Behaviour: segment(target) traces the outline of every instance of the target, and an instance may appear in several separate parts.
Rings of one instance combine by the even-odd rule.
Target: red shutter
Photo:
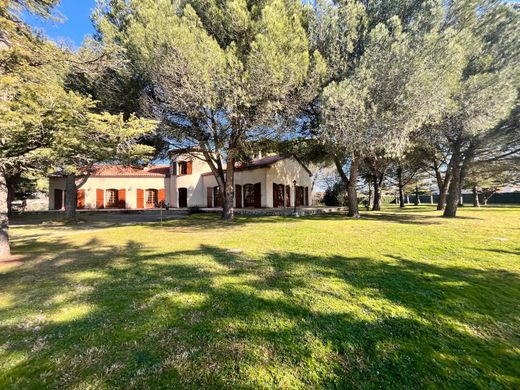
[[[211,187],[207,187],[207,206],[208,208],[212,208],[213,206],[213,188]]]
[[[273,207],[276,208],[278,207],[278,185],[275,183],[273,183]]]
[[[305,187],[305,194],[304,192],[305,198],[305,206],[309,206],[309,188],[307,187]]]
[[[96,207],[97,209],[101,209],[104,208],[104,190],[102,189],[96,189]]]
[[[118,192],[118,207],[122,209],[126,208],[126,190],[124,189],[119,189]]]
[[[286,198],[285,197],[286,203],[285,207],[291,207],[291,202],[290,198],[291,188],[288,184],[285,188],[285,192]]]
[[[83,209],[85,206],[85,190],[83,189],[81,189],[77,191],[77,208],[79,209]]]
[[[236,185],[235,188],[235,207],[238,208],[242,208],[242,186],[240,185]]]
[[[261,208],[261,183],[256,183],[254,186],[254,207],[257,208]]]
[[[137,189],[136,191],[137,201],[137,205],[136,207],[140,209],[144,208],[144,190],[142,189]]]
[[[193,162],[191,161],[187,161],[186,164],[186,174],[191,175],[192,173],[192,168]]]
[[[158,192],[158,200],[160,208],[165,206],[165,189],[159,189]]]

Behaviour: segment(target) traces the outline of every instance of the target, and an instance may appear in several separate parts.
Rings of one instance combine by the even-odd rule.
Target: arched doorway
[[[187,188],[179,188],[178,191],[178,197],[179,207],[182,208],[186,208],[187,206]]]

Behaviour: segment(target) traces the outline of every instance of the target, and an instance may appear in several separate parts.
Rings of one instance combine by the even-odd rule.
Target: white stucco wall
[[[241,185],[261,183],[261,203],[262,207],[268,207],[268,199],[266,193],[266,182],[267,172],[269,168],[259,168],[259,169],[239,171],[235,171],[235,177],[234,179],[235,185]],[[214,175],[204,175],[203,178],[203,188],[204,206],[202,207],[207,207],[207,187],[214,187],[218,186],[217,182]]]
[[[96,190],[101,189],[105,190],[110,189],[126,189],[126,209],[137,208],[137,189],[158,189],[156,190],[165,189],[165,202],[169,203],[169,195],[168,188],[169,178],[157,177],[90,177],[80,189],[85,189],[85,208],[96,209]],[[65,190],[65,178],[49,178],[49,209],[53,209],[54,205],[54,189],[58,189]]]
[[[291,206],[294,206],[295,198],[295,190],[293,182],[296,180],[296,186],[309,187],[309,204],[312,199],[312,178],[307,170],[293,157],[289,157],[279,161],[272,165],[267,172],[266,182],[267,192],[266,190],[267,198],[267,207],[273,207],[273,183],[280,184],[289,185],[291,189],[290,199],[291,203]]]
[[[211,170],[206,162],[189,154],[181,154],[173,157],[172,162],[192,161],[192,174],[177,175],[163,178],[159,177],[90,177],[81,188],[85,190],[85,208],[96,209],[96,189],[126,189],[126,208],[137,208],[137,189],[165,189],[165,201],[172,207],[179,207],[178,198],[178,188],[187,188],[188,207],[207,207],[207,188],[218,186],[213,174],[201,176]],[[309,187],[309,202],[312,201],[311,187],[312,183],[312,178],[303,166],[293,156],[274,163],[271,167],[245,170],[235,172],[235,185],[241,185],[261,183],[261,207],[273,207],[273,183],[288,185],[291,189],[291,206],[294,205],[295,197],[293,181],[296,180],[296,186]],[[49,208],[52,209],[54,205],[54,189],[65,190],[65,178],[49,178]]]
[[[170,189],[170,193],[174,196],[169,198],[171,207],[179,207],[178,198],[178,188],[187,188],[188,207],[205,207],[206,203],[205,192],[203,189],[203,180],[201,174],[210,171],[208,164],[204,161],[189,154],[181,154],[173,157],[172,162],[192,161],[192,174],[178,175],[172,176],[169,187]]]
[[[309,187],[309,203],[312,199],[312,195],[311,191],[312,179],[306,169],[293,157],[289,157],[275,163],[270,167],[235,172],[235,185],[240,185],[261,183],[261,203],[262,207],[273,207],[273,183],[288,185],[291,187],[291,205],[294,205],[295,195],[293,181],[296,180],[296,186]],[[203,176],[203,198],[204,208],[207,204],[207,186],[214,187],[218,185],[213,175]]]

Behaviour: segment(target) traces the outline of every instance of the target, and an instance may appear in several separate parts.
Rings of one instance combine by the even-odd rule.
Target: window
[[[244,190],[244,207],[255,207],[255,194],[254,185],[252,184],[247,184],[243,186]]]
[[[105,200],[106,206],[107,207],[118,207],[118,190],[114,189],[109,189],[105,191],[106,201]]]
[[[153,208],[157,207],[158,203],[157,190],[153,189],[147,189],[146,192],[146,199],[145,197],[146,203],[146,207],[149,208]]]
[[[187,162],[178,162],[178,174],[181,175],[187,174]]]
[[[192,174],[193,166],[193,161],[180,161],[176,163],[175,175],[190,175]]]

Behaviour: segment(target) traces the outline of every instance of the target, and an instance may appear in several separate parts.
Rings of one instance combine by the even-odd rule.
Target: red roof
[[[246,169],[253,169],[265,167],[268,167],[279,161],[287,157],[285,156],[276,155],[274,156],[269,156],[247,162],[239,162],[235,164],[235,166],[237,170]]]
[[[130,176],[135,177],[164,177],[169,175],[169,165],[159,165],[146,167],[144,168],[135,166],[115,165],[97,165],[93,167],[93,171],[91,174],[92,177],[126,177]]]
[[[276,155],[273,156],[269,156],[247,162],[239,162],[235,163],[235,168],[237,171],[246,170],[250,170],[262,168],[266,168],[271,166],[275,163],[282,160],[292,156]],[[295,158],[304,168],[310,175],[311,173],[308,169],[300,160],[295,157]],[[203,176],[212,175],[211,171],[203,174]]]

